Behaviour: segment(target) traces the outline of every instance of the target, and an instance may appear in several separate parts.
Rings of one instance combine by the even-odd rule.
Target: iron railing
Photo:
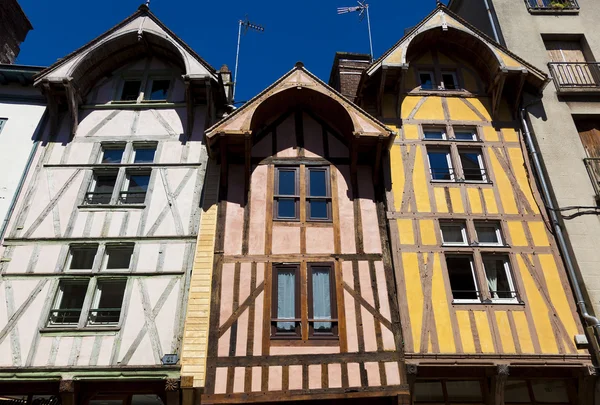
[[[530,10],[550,11],[573,10],[579,10],[579,6],[577,0],[527,0],[527,5]]]
[[[592,62],[553,62],[548,64],[555,84],[558,91],[600,91],[600,63]]]
[[[89,314],[89,322],[94,325],[111,324],[115,324],[119,322],[121,312],[121,308],[102,308],[98,309],[90,309]]]
[[[80,308],[73,308],[71,309],[54,309],[50,310],[50,316],[49,320],[51,324],[55,324],[59,325],[62,324],[77,324],[81,315],[82,309]]]
[[[123,191],[119,193],[117,203],[120,204],[143,204],[145,201],[147,191]],[[113,192],[87,192],[85,196],[85,201],[83,202],[87,205],[107,205],[111,203],[112,199]]]
[[[586,167],[592,183],[596,196],[597,200],[600,201],[600,158],[585,158],[584,161]]]

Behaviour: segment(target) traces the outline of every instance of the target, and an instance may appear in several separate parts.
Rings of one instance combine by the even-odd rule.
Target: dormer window
[[[422,90],[434,90],[435,86],[434,73],[430,71],[419,71],[420,86]]]
[[[456,73],[451,71],[443,71],[441,75],[442,77],[442,88],[445,90],[457,90],[459,89],[458,82],[456,75]]]
[[[170,80],[166,79],[154,79],[150,81],[150,87],[149,85],[150,90],[147,94],[145,98],[147,100],[157,101],[162,100],[167,100],[168,93],[170,86]]]
[[[139,95],[141,86],[141,80],[124,80],[123,87],[121,92],[121,96],[120,101],[136,101]]]

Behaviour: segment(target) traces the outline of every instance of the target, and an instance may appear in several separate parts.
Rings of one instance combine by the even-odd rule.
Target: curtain
[[[313,268],[312,272],[313,304],[313,315],[314,319],[331,319],[331,308],[330,269],[328,268]],[[327,331],[331,329],[331,322],[315,322],[314,327],[315,331]]]
[[[486,273],[488,285],[492,298],[496,299],[500,298],[498,294],[498,277],[497,260],[484,260],[484,265]]]
[[[277,299],[277,319],[295,319],[295,299],[296,301],[295,293],[296,275],[294,269],[286,270],[279,270],[277,276],[277,290],[278,294]],[[296,322],[277,322],[277,329],[284,331],[293,331],[295,328]]]
[[[442,225],[443,238],[445,243],[464,243],[463,235],[462,230],[462,226],[458,225]]]

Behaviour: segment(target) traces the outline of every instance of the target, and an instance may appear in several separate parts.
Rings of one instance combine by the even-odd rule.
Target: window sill
[[[276,347],[323,347],[340,346],[339,337],[321,338],[311,338],[308,340],[303,340],[300,338],[290,339],[292,338],[285,338],[271,337],[270,345]]]
[[[145,209],[147,205],[143,204],[119,204],[115,205],[111,204],[89,205],[87,204],[85,205],[78,205],[78,209],[93,211],[113,210],[122,209]]]
[[[474,244],[441,244],[440,247],[449,249],[460,248],[464,249],[467,248],[496,249],[508,249],[512,247],[509,245],[491,245],[472,243]]]
[[[532,9],[531,8],[528,10],[530,14],[535,15],[578,15],[580,10],[578,8],[566,9],[554,8]]]
[[[489,186],[493,185],[493,182],[489,181],[470,181],[460,180],[462,181],[454,180],[441,180],[431,179],[431,183],[438,184],[448,184],[446,183],[453,184],[457,184],[478,185],[489,185]]]
[[[409,95],[432,96],[460,97],[471,97],[475,94],[467,90],[450,90],[428,89],[416,89],[408,92]]]
[[[40,333],[45,334],[54,334],[52,333],[61,334],[93,335],[104,334],[111,335],[115,334],[120,331],[121,327],[119,326],[90,326],[82,328],[74,327],[47,326],[40,329]]]
[[[463,307],[471,306],[476,307],[480,309],[483,307],[492,307],[490,308],[500,309],[504,306],[509,307],[524,307],[525,305],[524,301],[505,302],[483,301],[459,301],[453,300],[452,305]]]

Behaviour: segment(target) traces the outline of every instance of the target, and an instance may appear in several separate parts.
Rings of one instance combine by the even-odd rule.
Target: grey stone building
[[[529,99],[515,114],[522,114],[525,126],[525,134],[530,131],[542,161],[549,190],[550,222],[554,222],[555,232],[564,232],[566,250],[563,255],[567,261],[572,260],[574,273],[580,281],[572,284],[575,290],[581,285],[583,294],[579,309],[584,318],[586,309],[596,317],[600,315],[600,223],[598,203],[600,199],[600,65],[596,61],[596,55],[600,55],[600,32],[597,27],[600,13],[600,2],[592,0],[451,0],[448,7],[517,54],[527,56],[528,60],[546,72],[552,79],[541,94],[527,95]],[[598,321],[587,316],[588,325],[598,327]]]

